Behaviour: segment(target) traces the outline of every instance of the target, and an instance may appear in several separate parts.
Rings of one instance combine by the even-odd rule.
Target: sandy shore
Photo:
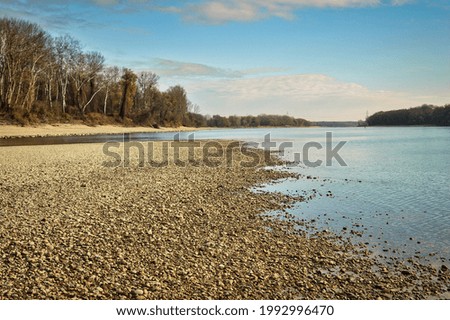
[[[157,129],[149,127],[126,127],[109,125],[95,126],[90,126],[79,124],[59,124],[55,125],[42,125],[34,127],[30,126],[23,127],[12,125],[0,125],[0,138],[17,137],[65,136],[70,135],[82,135],[105,134],[130,133],[157,132],[188,131],[201,130],[205,128],[182,127],[174,128],[163,128]]]
[[[85,144],[0,148],[0,299],[422,299],[432,297],[448,298],[449,272],[444,268],[439,270],[415,263],[406,264],[401,261],[388,265],[372,260],[364,247],[356,247],[341,237],[325,232],[309,237],[301,229],[304,221],[296,221],[287,216],[285,221],[262,216],[265,211],[285,209],[297,200],[280,194],[251,192],[253,186],[289,176],[286,172],[260,170],[263,160],[257,167],[243,167],[252,159],[264,157],[262,151],[247,156],[235,148],[230,163],[218,156],[215,162],[190,163],[183,167],[170,160],[168,166],[159,168],[146,165],[141,169],[135,159],[129,167],[104,167],[104,162],[110,163],[113,157],[104,155],[100,144]],[[161,158],[163,141],[155,145],[154,155]],[[202,148],[195,148],[195,160],[202,160]],[[179,159],[186,159],[188,153],[183,151]]]

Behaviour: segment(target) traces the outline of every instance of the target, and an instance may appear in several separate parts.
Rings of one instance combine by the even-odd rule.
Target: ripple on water
[[[304,190],[315,196],[306,203],[300,203],[291,212],[299,217],[314,219],[318,226],[340,231],[344,228],[351,230],[358,221],[364,224],[362,240],[381,249],[385,248],[407,256],[435,257],[440,261],[450,259],[450,187],[448,183],[450,176],[447,163],[450,156],[450,129],[434,128],[378,128],[358,132],[358,128],[341,129],[337,132],[348,140],[343,157],[349,163],[349,167],[337,167],[299,168],[293,169],[301,174],[319,176],[318,180],[303,179],[296,181],[286,181],[268,188],[273,191],[292,192],[292,190]],[[297,136],[296,145],[302,145],[301,137]],[[318,128],[317,135],[323,133],[325,129]],[[329,190],[333,197],[325,196]],[[289,132],[285,129],[284,133],[288,136]],[[365,135],[362,139],[358,134]]]

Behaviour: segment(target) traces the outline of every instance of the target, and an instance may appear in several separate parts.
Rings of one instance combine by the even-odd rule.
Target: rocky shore
[[[352,245],[349,240],[327,232],[320,232],[312,236],[302,231],[302,222],[289,217],[278,219],[265,216],[265,212],[285,209],[299,199],[276,193],[256,193],[251,190],[253,186],[292,176],[290,173],[264,169],[266,155],[261,151],[251,151],[261,160],[257,166],[243,166],[243,160],[249,162],[249,156],[234,148],[229,160],[222,159],[228,154],[217,152],[214,165],[205,165],[202,147],[195,148],[194,158],[201,162],[176,164],[171,150],[169,165],[161,167],[139,166],[137,149],[133,148],[131,166],[104,167],[111,157],[104,155],[101,144],[86,144],[0,148],[0,299],[409,299],[448,298],[449,272],[445,267],[437,269],[417,263],[398,262],[389,266],[373,259],[364,247]],[[163,142],[154,143],[154,156],[162,157]],[[180,158],[185,159],[190,155],[183,149]],[[215,142],[217,147],[228,142]]]

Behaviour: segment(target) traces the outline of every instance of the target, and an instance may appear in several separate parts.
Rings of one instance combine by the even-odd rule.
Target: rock
[[[140,289],[137,289],[133,291],[133,294],[137,296],[142,296],[144,293],[144,291]]]
[[[407,276],[411,275],[411,272],[408,270],[402,270],[401,273],[402,275],[406,275]]]

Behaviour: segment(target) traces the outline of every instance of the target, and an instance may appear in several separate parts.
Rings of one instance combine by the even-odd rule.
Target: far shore
[[[106,134],[139,133],[177,132],[208,130],[219,129],[260,129],[267,128],[271,129],[278,128],[287,128],[285,127],[262,126],[254,127],[188,127],[184,126],[176,127],[162,127],[158,128],[139,126],[102,125],[91,126],[83,124],[59,124],[45,124],[30,126],[23,126],[7,124],[6,125],[0,124],[0,139],[19,138],[49,137],[62,136],[80,136]],[[309,126],[307,127],[288,127],[291,128],[305,129],[312,128],[321,128],[318,126]]]
[[[205,127],[204,128],[186,127],[183,126],[179,127],[164,127],[158,128],[138,126],[128,127],[124,126],[108,125],[90,126],[82,124],[56,124],[52,125],[46,124],[47,125],[28,126],[4,125],[0,125],[0,138],[38,137],[53,136],[67,136],[86,135],[109,134],[134,133],[163,132],[195,131],[210,129]]]

